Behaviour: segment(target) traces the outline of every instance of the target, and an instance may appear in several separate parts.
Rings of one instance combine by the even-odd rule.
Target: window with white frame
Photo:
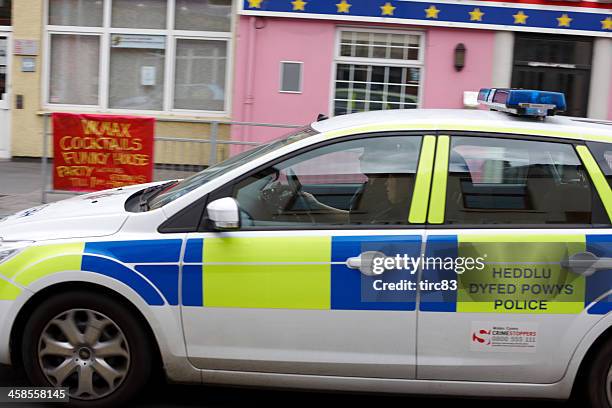
[[[336,74],[334,89],[334,115],[376,110],[419,108],[420,104],[422,71],[423,67],[423,35],[415,32],[361,30],[357,29],[339,29],[335,60]]]
[[[226,113],[229,107],[227,81],[229,66],[232,19],[232,0],[47,0],[46,51],[47,59],[45,104],[51,107],[64,106],[99,109],[164,112]]]

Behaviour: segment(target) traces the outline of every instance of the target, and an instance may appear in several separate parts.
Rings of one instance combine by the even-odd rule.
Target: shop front
[[[147,116],[156,118],[156,136],[172,138],[203,139],[210,137],[212,121],[229,121],[231,113],[231,72],[233,61],[234,8],[231,0],[20,0],[12,2],[13,42],[25,45],[19,53],[15,46],[12,54],[12,95],[9,104],[13,125],[10,132],[1,127],[5,122],[0,118],[0,155],[10,139],[10,154],[14,157],[40,157],[43,149],[42,136],[50,131],[48,116],[54,112],[60,112]],[[158,162],[204,165],[211,154],[209,145],[202,143],[188,150],[173,148],[172,143],[156,145]],[[0,93],[4,81],[2,59],[4,32],[0,25]],[[229,126],[218,127],[218,139],[229,139]],[[0,24],[4,5],[11,11],[10,1],[0,0]],[[219,159],[228,156],[220,146],[218,152]],[[0,116],[4,105],[4,97],[0,102]]]
[[[296,0],[245,0],[240,4],[234,81],[233,120],[243,121],[286,123],[308,123],[321,113],[331,116],[374,110],[426,108],[474,108],[474,92],[483,87],[520,87],[565,92],[568,98],[567,115],[612,120],[612,3],[605,1],[563,1],[527,0],[506,2],[490,1],[385,1],[343,0],[328,2]],[[261,129],[241,129],[233,131],[233,137],[240,140],[264,141],[279,133]]]

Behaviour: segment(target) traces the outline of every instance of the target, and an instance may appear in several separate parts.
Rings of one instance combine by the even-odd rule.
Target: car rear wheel
[[[114,299],[95,293],[71,292],[55,296],[42,303],[32,314],[25,327],[22,348],[24,367],[31,381],[37,386],[67,387],[72,404],[77,406],[98,407],[116,406],[126,403],[148,382],[152,367],[152,346],[146,330],[138,319],[129,310]]]
[[[587,398],[592,408],[612,408],[612,340],[608,340],[598,351],[593,361],[587,380],[585,389]]]

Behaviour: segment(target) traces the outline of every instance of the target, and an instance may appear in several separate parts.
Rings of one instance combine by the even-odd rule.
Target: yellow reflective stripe
[[[52,245],[36,246],[28,247],[18,254],[4,263],[0,264],[0,273],[8,278],[12,278],[26,270],[32,265],[49,258],[52,258],[69,254],[76,254],[81,255],[84,250],[85,243],[81,242],[79,243],[57,244]],[[60,265],[56,266],[61,268],[58,270],[50,270],[48,274],[62,270]],[[72,263],[68,266],[74,266]],[[65,270],[74,270],[66,268]],[[80,270],[80,266],[76,270]]]
[[[574,273],[564,267],[561,262],[570,254],[583,253],[586,249],[586,235],[568,234],[558,236],[541,234],[533,235],[527,234],[503,235],[490,235],[488,241],[472,242],[459,242],[457,256],[464,259],[483,257],[485,263],[483,268],[475,272],[458,275],[457,312],[558,314],[571,313],[580,313],[584,308],[586,285],[585,277]],[[484,288],[491,284],[499,285],[492,288],[506,288],[490,291]],[[513,274],[520,271],[520,276]]]
[[[7,281],[3,279],[0,279],[0,300],[14,300],[20,295],[22,290],[18,287]]]
[[[28,267],[28,268],[17,275],[14,280],[15,282],[24,286],[27,286],[39,279],[57,272],[72,271],[80,271],[82,263],[82,253],[80,254],[68,254],[56,256],[52,258],[46,259]]]
[[[576,149],[591,178],[602,201],[606,209],[609,219],[612,220],[612,191],[604,175],[589,150],[586,146],[577,146]]]
[[[517,135],[525,135],[551,137],[567,139],[608,142],[612,142],[612,137],[602,134],[582,134],[583,129],[577,128],[575,132],[565,132],[542,129],[536,129],[488,126],[484,126],[470,123],[448,123],[438,124],[429,122],[425,123],[420,123],[394,124],[370,125],[347,128],[331,131],[326,133],[326,137],[338,137],[361,133],[408,130],[438,131],[474,131],[490,133],[501,133]]]
[[[546,306],[546,310],[537,309],[533,310],[527,309],[518,309],[500,310],[500,308],[495,308],[495,304],[494,301],[486,302],[460,302],[458,301],[456,305],[456,311],[459,313],[485,313],[508,314],[579,314],[583,312],[584,308],[584,302],[556,301],[547,301]]]
[[[428,135],[423,138],[423,142],[419,158],[419,162],[415,186],[413,193],[409,217],[409,223],[422,223],[426,222],[428,201],[431,184],[433,166],[435,149],[436,136]]]
[[[436,152],[436,158],[433,173],[433,180],[429,207],[428,222],[434,224],[440,224],[444,222],[447,180],[448,176],[449,155],[450,137],[446,135],[438,136]]]
[[[268,308],[301,309],[330,309],[331,301],[331,236],[295,236],[267,237],[248,237],[204,238],[203,286],[205,307]]]

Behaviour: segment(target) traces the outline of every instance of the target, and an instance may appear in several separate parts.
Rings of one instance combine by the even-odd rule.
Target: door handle
[[[356,269],[360,271],[363,275],[368,276],[378,276],[384,273],[384,269],[380,272],[375,271],[373,267],[373,263],[375,258],[384,258],[387,256],[383,253],[378,251],[366,251],[355,257],[351,257],[346,260],[346,266],[351,269]]]
[[[612,269],[612,258],[606,257],[599,257],[590,252],[581,252],[571,256],[567,259],[561,262],[561,266],[568,269],[577,274],[587,277],[591,276],[598,271]]]

